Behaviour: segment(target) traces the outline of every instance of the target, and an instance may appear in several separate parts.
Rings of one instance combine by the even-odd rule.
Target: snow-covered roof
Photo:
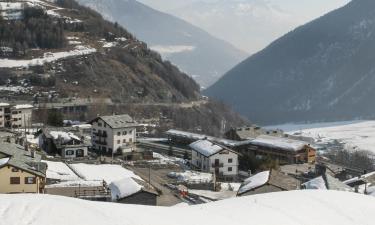
[[[142,186],[135,182],[133,178],[129,177],[125,178],[120,180],[114,181],[108,186],[110,187],[112,200],[118,200],[132,195],[142,190]]]
[[[77,136],[70,132],[58,131],[51,131],[49,132],[53,139],[56,140],[60,137],[64,142],[65,143],[71,141],[73,139],[80,141],[81,139]]]
[[[327,188],[324,180],[322,176],[320,176],[307,182],[301,185],[306,189],[314,189],[323,190],[327,190]]]
[[[2,103],[4,102],[0,103],[0,107],[7,107],[11,105],[8,103]]]
[[[375,206],[373,197],[348,192],[330,191],[304,190],[306,191],[297,191],[279,192],[229,199],[201,205],[177,207],[156,207],[125,204],[96,202],[60,196],[23,194],[13,195],[0,195],[0,216],[2,224],[32,225],[71,225],[75,224],[108,225],[123,224],[142,225],[146,224],[155,225],[192,225],[191,217],[200,224],[211,225],[239,225],[250,224],[273,225],[290,225],[294,224],[303,225],[347,225],[372,224],[375,219]]]
[[[115,181],[130,177],[135,178],[139,180],[143,180],[138,176],[136,175],[131,171],[126,169],[119,165],[103,164],[98,165],[92,164],[88,164],[80,163],[78,164],[70,164],[70,166],[74,171],[74,172],[85,180],[92,180],[103,181],[103,180],[108,184],[109,184]]]
[[[240,188],[238,192],[239,195],[254,189],[258,187],[262,186],[268,182],[270,175],[270,171],[265,171],[254,175],[254,176],[251,177],[246,179],[243,184]]]
[[[1,158],[0,161],[0,167],[2,167],[2,166],[7,164],[10,158],[8,157],[6,158]]]
[[[349,185],[356,182],[361,180],[364,181],[369,178],[371,177],[375,177],[375,171],[373,172],[371,172],[363,175],[359,177],[355,177],[345,181],[342,183]]]
[[[51,179],[63,181],[76,181],[81,179],[63,162],[45,161],[41,161],[48,165],[46,173],[46,177],[49,179]]]
[[[193,150],[207,157],[208,157],[215,154],[220,152],[220,151],[224,150],[224,148],[207,140],[199,140],[189,145],[192,149]]]
[[[262,135],[253,140],[251,140],[251,144],[265,147],[276,148],[283,150],[290,151],[298,151],[302,149],[306,146],[309,145],[307,142],[291,139],[278,137],[266,135]]]
[[[33,105],[27,104],[22,104],[18,105],[15,105],[14,108],[17,109],[29,109],[33,108]]]

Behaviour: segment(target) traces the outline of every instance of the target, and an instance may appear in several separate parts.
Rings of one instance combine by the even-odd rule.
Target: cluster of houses
[[[315,166],[317,157],[316,152],[309,139],[286,135],[280,130],[268,130],[255,126],[232,128],[225,134],[225,138],[221,138],[172,129],[166,132],[168,146],[187,150],[191,156],[190,165],[191,170],[213,174],[215,180],[242,182],[236,196],[241,196],[279,191],[285,191],[301,189],[323,189],[369,193],[375,181],[375,174],[369,174],[343,182],[337,179],[334,174],[324,170],[315,173],[314,177],[307,179],[302,179],[294,174],[277,169],[263,171],[252,176],[249,172],[244,179],[241,175],[240,166],[240,158],[247,155],[257,158],[268,157],[276,161],[281,165],[293,165],[304,164]],[[34,133],[38,149],[55,160],[69,162],[76,160],[89,160],[90,151],[114,157],[118,155],[125,156],[131,156],[138,152],[137,145],[137,131],[138,123],[128,115],[113,115],[109,116],[98,116],[87,124],[68,127],[44,127]],[[26,144],[22,147],[16,144],[0,143],[0,193],[54,193],[57,189],[45,191],[45,185],[57,182],[47,179],[48,164],[42,161],[40,152]],[[153,187],[140,179],[127,178],[115,182],[99,184],[94,187],[83,189],[87,191],[97,191],[102,194],[103,199],[125,203],[156,204],[157,193]],[[20,128],[30,126],[32,113],[32,106],[26,105],[18,105],[0,104],[0,127],[5,128]],[[80,197],[76,188],[70,187],[72,191],[63,190],[71,196]],[[132,190],[131,194],[124,190]],[[136,159],[129,157],[130,161]]]

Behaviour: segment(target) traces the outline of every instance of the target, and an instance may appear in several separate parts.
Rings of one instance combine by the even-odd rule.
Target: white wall
[[[215,172],[215,168],[211,166],[214,164],[216,159],[218,159],[220,164],[223,163],[223,167],[220,167],[219,170],[220,173],[223,173],[224,176],[234,176],[238,174],[238,156],[237,154],[230,151],[223,151],[210,157],[210,162],[209,164],[210,168],[210,172]],[[232,163],[229,163],[229,159],[232,159]],[[228,168],[232,168],[232,171],[229,171]]]

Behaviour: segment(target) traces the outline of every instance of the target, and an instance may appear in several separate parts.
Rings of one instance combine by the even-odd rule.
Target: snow
[[[109,48],[117,46],[118,43],[116,42],[104,42],[103,44],[103,48]]]
[[[16,86],[0,86],[0,91],[16,92],[17,93],[26,93],[32,90],[32,87],[28,87]]]
[[[37,58],[28,60],[22,60],[4,59],[0,59],[0,68],[6,68],[25,67],[41,65],[52,62],[62,59],[71,57],[75,57],[85,55],[91,54],[97,51],[95,50],[97,49],[79,45],[77,45],[73,50],[65,52],[57,52],[53,53],[49,52],[43,54],[45,55],[41,58]]]
[[[217,145],[207,140],[199,140],[189,145],[193,150],[198,152],[203,155],[207,157],[215,154],[223,150],[223,147]]]
[[[179,181],[183,182],[192,183],[208,183],[212,181],[213,179],[213,175],[209,173],[204,173],[193,171],[186,171],[181,173],[173,172],[169,173],[168,176],[175,178]]]
[[[129,177],[110,183],[109,187],[111,191],[111,196],[113,201],[121,199],[132,195],[138,192],[142,189],[142,186],[140,185],[131,178],[132,177]]]
[[[195,46],[183,45],[155,45],[150,47],[150,49],[159,53],[164,56],[167,56],[178,53],[194,51],[196,47]]]
[[[64,142],[65,143],[71,141],[72,139],[79,140],[80,140],[80,138],[72,133],[71,132],[57,131],[51,131],[50,134],[53,138],[53,139],[57,140],[60,136]]]
[[[7,164],[10,158],[1,158],[0,161],[0,167],[2,167],[2,166]]]
[[[291,134],[297,134],[303,136],[310,137],[314,138],[317,143],[326,144],[336,140],[344,144],[344,148],[348,150],[365,150],[370,152],[375,153],[375,121],[371,120],[362,121],[349,121],[326,123],[300,124],[287,124],[275,126],[271,126],[274,128],[277,127]]]
[[[55,184],[48,185],[45,187],[49,188],[53,188],[70,187],[102,187],[103,185],[103,181],[92,181],[78,180],[74,180],[72,181],[66,181]]]
[[[365,179],[375,175],[375,170],[374,172],[368,173],[363,175],[359,177],[355,177],[350,179],[343,182],[345,184],[350,184],[360,180],[367,180]]]
[[[88,201],[60,196],[33,194],[0,195],[0,212],[1,224],[34,225],[71,225],[75,224],[106,225],[185,225],[192,225],[192,219],[198,224],[213,225],[242,225],[246,224],[281,225],[372,225],[375,220],[375,205],[373,197],[346,192],[310,190],[304,191],[278,192],[223,200],[202,205],[175,207],[157,207],[110,203]]]
[[[327,188],[325,184],[325,182],[322,176],[318,177],[307,182],[303,184],[302,185],[307,189],[312,189],[327,190]]]
[[[236,191],[236,193],[239,189],[241,185],[241,183],[220,183],[221,187],[221,191]]]
[[[246,192],[250,191],[267,183],[269,179],[270,173],[270,171],[263,171],[265,172],[261,172],[251,177],[246,179],[243,184],[240,188],[238,192],[238,194],[242,194]]]
[[[14,106],[15,109],[32,109],[33,107],[33,105],[27,104],[22,104]]]
[[[181,158],[166,156],[163,155],[155,152],[153,152],[153,156],[154,160],[150,160],[147,162],[151,163],[155,163],[164,165],[171,164],[184,164],[185,162],[185,160]]]
[[[7,107],[11,105],[8,103],[0,103],[0,107]]]
[[[214,201],[227,199],[230,198],[236,197],[236,195],[237,193],[233,191],[223,191],[217,192],[206,190],[190,190],[189,188],[189,194],[192,194],[200,196]]]
[[[43,161],[41,162],[47,163],[48,167],[46,175],[47,175],[47,178],[52,179],[64,181],[76,181],[81,179],[66,165],[66,164],[62,162],[47,161]]]
[[[300,150],[307,145],[308,145],[308,143],[301,141],[285,138],[276,137],[272,136],[262,135],[251,141],[252,144],[257,145],[264,146],[268,146],[274,148],[278,148],[290,151],[296,151]]]
[[[81,177],[85,180],[98,181],[103,181],[103,180],[108,184],[109,184],[115,181],[130,177],[142,180],[140,177],[136,175],[131,171],[124,168],[119,165],[103,164],[98,165],[92,164],[86,164],[80,163],[78,164],[72,164],[70,165],[73,170]]]

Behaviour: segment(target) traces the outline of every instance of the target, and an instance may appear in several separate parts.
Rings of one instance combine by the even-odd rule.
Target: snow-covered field
[[[276,126],[268,127],[271,128],[279,128],[290,134],[296,134],[304,136],[311,137],[315,139],[317,143],[329,143],[336,140],[344,144],[345,148],[349,150],[366,150],[375,153],[375,121],[347,121],[343,122],[324,123],[306,124],[288,124]]]
[[[0,68],[10,68],[25,67],[41,65],[52,62],[62,59],[72,57],[87,55],[96,52],[96,49],[80,45],[76,45],[74,50],[69,51],[65,52],[45,53],[43,57],[42,58],[38,58],[27,60],[20,60],[4,59],[0,59]]]
[[[165,207],[155,207],[95,202],[57,196],[24,194],[16,195],[0,195],[0,224],[35,225],[72,225],[76,224],[85,225],[177,225],[203,224],[208,225],[244,225],[248,224],[271,225],[373,225],[375,220],[375,202],[373,197],[347,192],[323,191],[294,191],[290,192],[279,192],[231,199],[195,206]]]
[[[172,172],[167,175],[172,178],[176,178],[179,181],[190,183],[207,183],[212,181],[213,179],[213,175],[209,173],[205,173],[193,171],[187,171],[183,172]]]
[[[131,177],[141,180],[143,180],[138,176],[136,175],[131,171],[124,168],[119,165],[103,164],[99,165],[91,164],[86,164],[81,163],[77,164],[72,164],[70,165],[73,170],[81,177],[85,180],[88,181],[104,181],[109,184],[115,181],[121,180],[126,178]]]

